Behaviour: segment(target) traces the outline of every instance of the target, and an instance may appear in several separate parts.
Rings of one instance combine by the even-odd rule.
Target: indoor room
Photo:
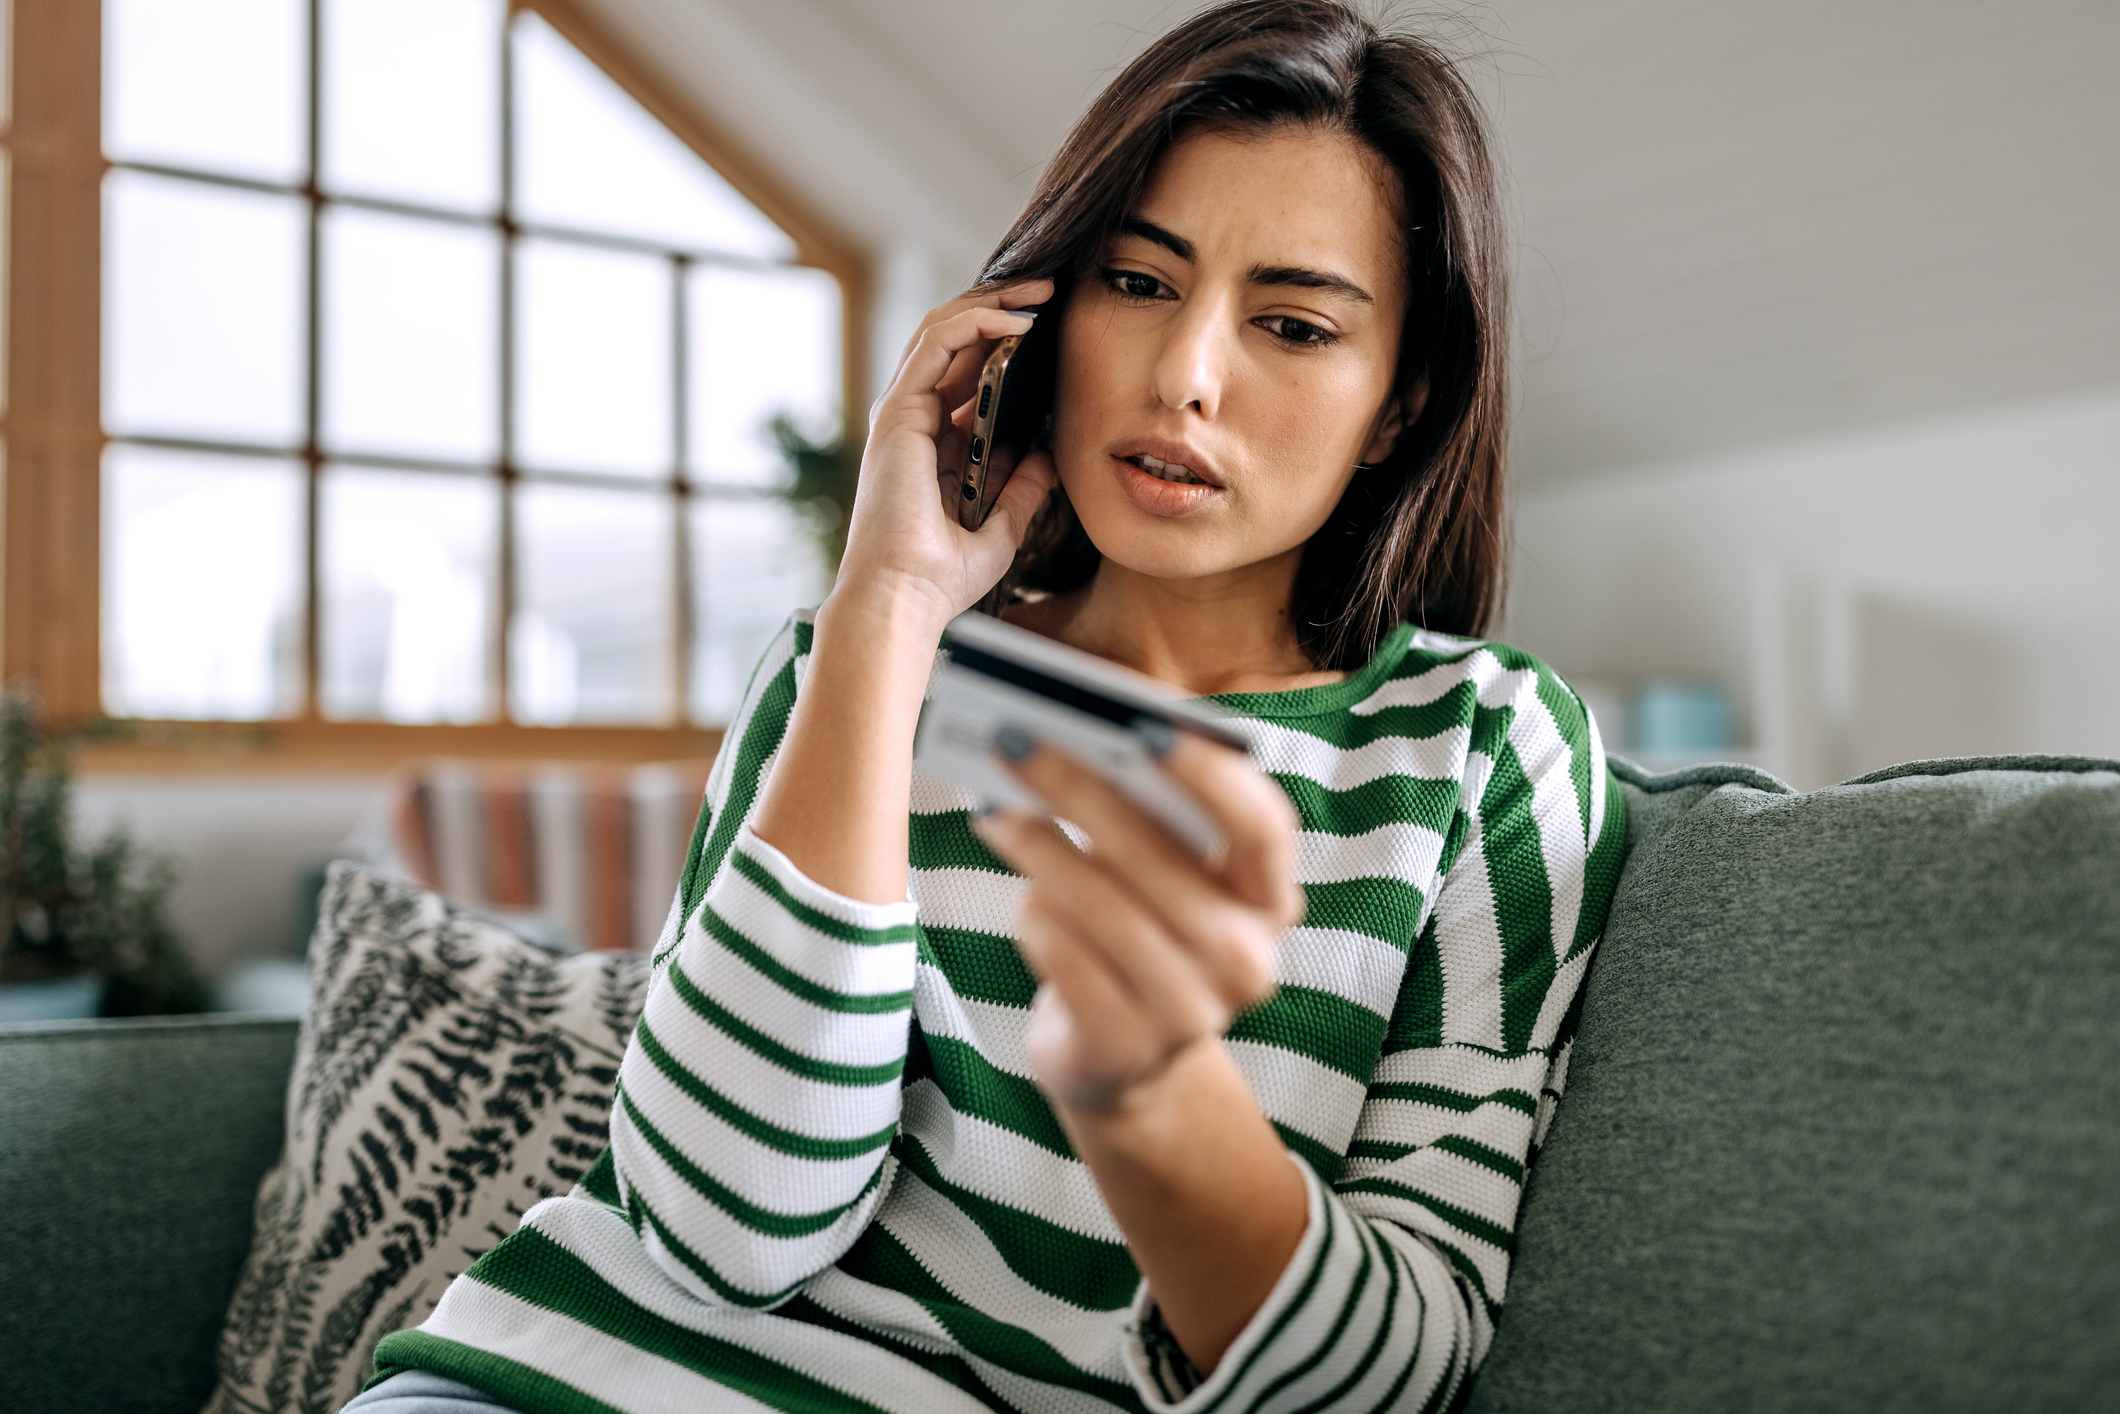
[[[1209,7],[1141,0],[10,0],[0,5],[0,792],[2,1173],[57,1215],[10,1236],[0,1275],[53,1310],[10,1315],[0,1405],[19,1410],[339,1410],[374,1374],[456,1380],[505,1409],[1194,1407],[1479,1408],[2082,1408],[2120,1372],[2097,1332],[2120,1312],[2120,953],[2120,10],[2108,2],[1257,4],[1184,73],[1151,64]],[[1050,405],[1010,491],[975,492],[992,340],[1081,327],[1110,270],[1018,262],[1088,198],[1087,132],[1116,152],[1160,124],[1099,238],[1176,310],[1213,253],[1156,225],[1182,153],[1223,143],[1217,200],[1271,202],[1273,142],[1351,142],[1389,190],[1390,394],[1343,488],[1481,424],[1487,500],[1423,465],[1393,491],[1409,543],[1487,546],[1470,600],[1412,560],[1359,653],[1282,601],[1293,676],[1179,676],[1079,628],[1117,563]],[[1202,878],[1242,896],[1248,836],[1179,768],[1228,716],[1278,880],[1255,888],[1263,968],[1111,1094],[1213,1051],[1259,1140],[1296,1159],[1287,1239],[1226,1331],[1178,1298],[1049,1046],[1095,1048],[1008,891],[943,896],[944,875],[1099,900],[1034,868],[1136,867],[1032,776],[1060,738],[999,726],[960,780],[926,757],[953,666],[1003,652],[936,624],[889,689],[848,669],[864,576],[887,580],[889,448],[910,416],[937,450],[941,533],[1015,537],[952,612],[1002,612],[1074,655],[1008,669],[1083,696],[1201,831],[1176,883],[1127,895],[1164,919]],[[1332,120],[1266,118],[1270,35],[1349,23],[1415,36],[1444,71],[1391,118],[1435,145],[1410,169],[1375,136],[1379,69]],[[451,1290],[553,1311],[515,1238],[561,1203],[600,1205],[662,1293],[534,1337]],[[1343,1291],[1360,1358],[1275,1274],[1349,1211],[1407,1291],[1450,1292],[1457,1334],[1405,1356],[1367,1266]],[[852,741],[873,725],[900,755],[885,891],[830,886],[804,831],[876,789]],[[780,984],[785,1007],[897,1018],[895,1052],[836,1038],[811,1051],[684,979],[696,947]],[[1150,365],[1147,397],[1206,428],[1240,383],[1238,337]],[[660,1180],[763,1251],[847,1229],[808,1266],[728,1266],[651,1212]],[[803,947],[904,944],[892,985],[754,931],[736,888],[804,920]],[[1170,501],[1228,499],[1179,440],[1113,451]],[[673,987],[745,1064],[646,1059]],[[865,1127],[771,1111],[788,1078],[889,1092]],[[926,355],[969,290],[999,319],[1051,273],[1043,321]],[[1301,587],[1382,562],[1304,538],[1357,503],[1334,492],[1278,561]],[[1413,344],[1474,320],[1482,407]],[[1186,831],[1113,768],[1073,765],[1134,826]],[[1346,764],[1461,700],[1465,717],[1402,766]],[[1433,1047],[1528,1072],[1395,1070],[1433,1006]],[[799,1179],[715,1170],[722,1143],[802,1155]],[[1040,539],[1059,506],[1092,567],[1068,581]],[[1270,690],[1336,696],[1346,722],[1309,726]],[[1097,129],[1129,82],[1169,114]],[[1323,203],[1300,200],[1259,221],[1300,244]],[[1477,855],[1479,902],[1452,924],[1450,881]],[[665,1138],[654,1104],[717,1139]],[[1451,927],[1488,970],[1462,982]],[[1094,381],[1063,351],[1062,398]],[[803,1328],[778,1346],[736,1318]],[[1066,492],[1024,498],[1035,464]]]

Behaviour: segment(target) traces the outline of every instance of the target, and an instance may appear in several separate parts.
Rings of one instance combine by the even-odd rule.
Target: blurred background
[[[859,421],[921,313],[968,283],[1076,116],[1123,64],[1191,7],[1128,0],[12,0],[8,46],[4,661],[61,724],[107,715],[127,728],[84,747],[72,808],[85,835],[121,824],[180,866],[169,909],[209,982],[298,951],[321,860],[345,852],[387,858],[570,945],[635,942],[659,923],[704,764],[774,629],[826,590]],[[1677,0],[1490,0],[1392,12],[1457,54],[1496,121],[1518,247],[1512,589],[1501,636],[1549,659],[1592,700],[1609,747],[1653,764],[1746,759],[1807,789],[1914,757],[2003,752],[2120,754],[2120,8],[2105,0],[1682,4]]]

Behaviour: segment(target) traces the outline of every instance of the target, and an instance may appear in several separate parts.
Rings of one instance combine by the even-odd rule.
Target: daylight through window
[[[821,595],[825,577],[811,520],[779,494],[787,476],[765,423],[785,412],[816,442],[837,436],[842,384],[842,289],[829,273],[795,264],[796,244],[536,14],[486,0],[108,0],[105,29],[105,392],[103,690],[107,710],[124,716],[651,725],[726,721],[754,660],[791,609]]]

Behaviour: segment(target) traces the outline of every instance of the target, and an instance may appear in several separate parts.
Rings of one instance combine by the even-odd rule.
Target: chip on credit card
[[[995,741],[998,731],[1012,726],[1091,769],[1203,858],[1219,853],[1224,843],[1215,823],[1198,801],[1159,766],[1156,753],[1180,730],[1244,752],[1246,738],[1213,707],[1152,678],[989,616],[969,612],[951,621],[942,638],[943,659],[933,675],[915,738],[915,763],[930,774],[971,790],[983,805],[1052,814],[1052,807],[1005,768]]]

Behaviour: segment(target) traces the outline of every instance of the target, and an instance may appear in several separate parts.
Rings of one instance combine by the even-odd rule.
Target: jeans
[[[511,1407],[496,1398],[464,1384],[422,1371],[403,1371],[359,1395],[343,1407],[342,1414],[514,1414]]]

